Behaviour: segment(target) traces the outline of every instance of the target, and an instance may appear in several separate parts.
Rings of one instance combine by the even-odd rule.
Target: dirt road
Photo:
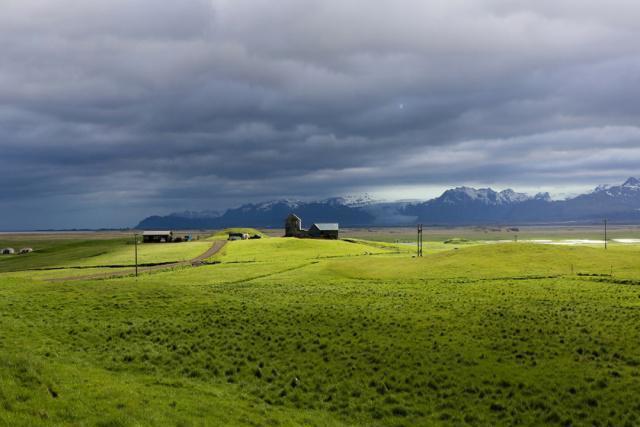
[[[196,266],[200,265],[202,261],[212,256],[222,249],[227,242],[225,241],[215,241],[211,247],[205,252],[197,257],[187,261],[183,261],[167,264],[163,264],[154,266],[140,267],[138,269],[138,273],[142,273],[174,268],[181,266]],[[108,273],[103,273],[79,276],[75,276],[60,278],[49,279],[50,282],[61,282],[81,280],[106,279],[111,278],[130,276],[135,274],[135,267],[127,270]]]

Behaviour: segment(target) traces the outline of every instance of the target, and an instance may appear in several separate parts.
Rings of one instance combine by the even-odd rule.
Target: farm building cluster
[[[337,240],[339,237],[339,223],[313,223],[309,229],[302,229],[302,219],[293,213],[285,219],[285,237],[328,239]],[[146,230],[142,232],[143,239],[143,243],[166,243],[188,241],[193,240],[191,235],[180,236],[176,237],[173,231],[167,230]],[[227,232],[229,241],[237,241],[255,239],[262,239],[262,234],[250,234],[240,230],[236,231],[232,229]]]
[[[339,237],[339,223],[314,223],[308,230],[302,229],[302,220],[296,215],[292,213],[287,218],[285,222],[285,237],[309,238],[332,239],[337,240]]]
[[[179,236],[174,236],[174,231],[147,231],[142,232],[143,239],[143,243],[171,243],[188,242],[193,240],[191,235]]]
[[[230,241],[243,240],[256,239],[260,239],[263,237],[262,236],[258,234],[254,234],[253,236],[247,233],[239,232],[229,232],[228,235],[228,240]]]

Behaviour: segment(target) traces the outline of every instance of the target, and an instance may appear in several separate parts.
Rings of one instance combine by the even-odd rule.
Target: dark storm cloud
[[[631,1],[535,1],[491,0],[405,1],[195,0],[141,0],[79,1],[4,0],[0,6],[0,144],[2,228],[131,225],[144,215],[184,209],[220,208],[246,201],[276,197],[321,197],[359,191],[387,194],[395,188],[410,188],[415,198],[424,189],[464,184],[544,188],[554,191],[622,180],[629,175],[639,175],[640,71],[640,6]]]

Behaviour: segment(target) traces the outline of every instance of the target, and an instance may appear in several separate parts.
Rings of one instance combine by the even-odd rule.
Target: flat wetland
[[[34,247],[34,254],[0,256],[0,425],[22,426],[75,425],[127,426],[146,425],[381,425],[555,425],[634,426],[640,421],[640,244],[611,242],[607,250],[597,241],[604,239],[599,226],[587,227],[425,228],[425,256],[416,259],[411,228],[343,229],[340,241],[284,239],[278,230],[266,230],[264,239],[230,242],[199,267],[185,266],[128,277],[97,280],[72,280],[74,276],[124,269],[133,263],[133,247],[130,233],[1,234],[0,247]],[[194,243],[139,245],[141,259],[149,264],[193,259],[226,234],[211,230]],[[640,227],[612,226],[609,239],[640,239]],[[574,245],[539,244],[533,240],[554,242],[579,240],[587,243]]]

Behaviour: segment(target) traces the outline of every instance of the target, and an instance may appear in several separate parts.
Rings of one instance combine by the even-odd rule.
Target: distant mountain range
[[[305,202],[294,200],[278,200],[245,205],[222,212],[212,211],[175,213],[165,216],[153,216],[146,218],[137,225],[137,229],[207,229],[240,226],[271,227],[282,227],[285,217],[292,212],[301,217],[305,223],[320,222],[339,222],[342,227],[387,226],[411,225],[419,222],[429,225],[549,224],[554,223],[592,223],[607,218],[612,222],[631,223],[640,221],[640,179],[630,178],[621,185],[615,186],[602,185],[588,193],[564,200],[551,200],[549,193],[540,193],[534,196],[516,192],[510,189],[498,192],[488,188],[459,187],[445,191],[441,196],[422,202],[378,202],[366,196],[355,198],[332,198],[319,201]]]

